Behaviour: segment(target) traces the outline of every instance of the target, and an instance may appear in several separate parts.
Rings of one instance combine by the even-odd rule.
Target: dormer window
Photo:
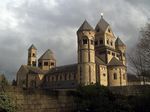
[[[87,44],[87,39],[83,39],[83,44]]]
[[[108,30],[109,34],[111,31],[109,28]]]

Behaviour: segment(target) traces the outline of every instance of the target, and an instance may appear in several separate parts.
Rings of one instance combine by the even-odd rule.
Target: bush
[[[11,98],[6,95],[6,93],[2,92],[0,94],[0,112],[15,112],[16,110],[16,108],[12,102]]]
[[[81,86],[78,88],[74,95],[75,95],[75,102],[77,106],[75,112],[131,112],[132,109],[130,105],[128,104],[127,99],[125,96],[120,95],[116,95],[111,92],[107,87],[101,86],[97,84],[95,85],[90,85],[81,87]]]

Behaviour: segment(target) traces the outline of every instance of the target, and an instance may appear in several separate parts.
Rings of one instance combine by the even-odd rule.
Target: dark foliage
[[[80,87],[78,88],[74,95],[75,97],[76,108],[75,112],[148,112],[150,111],[149,106],[150,108],[150,104],[148,103],[150,99],[150,94],[146,93],[142,95],[138,96],[125,96],[117,94],[113,94],[108,88],[98,85],[88,85],[90,86]]]
[[[5,94],[7,93],[1,92],[0,95],[0,112],[15,112],[16,110],[16,108],[12,102],[12,99],[9,97],[7,97],[9,96]]]

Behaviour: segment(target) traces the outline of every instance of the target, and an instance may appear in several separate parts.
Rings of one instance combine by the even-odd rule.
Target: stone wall
[[[74,106],[73,100],[72,96],[70,96],[69,97],[68,92],[64,91],[59,91],[41,90],[37,90],[39,89],[33,90],[24,90],[20,88],[14,87],[6,87],[8,88],[4,88],[5,92],[13,99],[15,105],[18,107],[17,112],[72,112],[72,110]]]
[[[65,90],[56,90],[58,91],[46,90],[32,89],[29,90],[23,89],[16,87],[10,86],[10,87],[3,88],[5,89],[0,88],[0,92],[5,91],[5,93],[9,95],[13,100],[14,104],[18,107],[17,112],[73,112],[74,108],[75,108],[75,104],[73,100],[73,96],[71,96],[69,91]],[[127,95],[139,95],[149,90],[150,90],[150,86],[142,86],[137,85],[139,86],[125,86],[111,87],[109,88],[113,93]]]

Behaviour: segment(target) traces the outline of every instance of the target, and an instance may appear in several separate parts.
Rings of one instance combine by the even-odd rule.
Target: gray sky
[[[137,42],[139,29],[144,26],[150,16],[150,0],[0,0],[0,72],[7,74],[8,78],[11,79],[15,77],[17,71],[21,65],[27,63],[27,50],[29,46],[33,43],[37,47],[38,51],[38,57],[48,49],[51,49],[54,53],[56,57],[57,61],[57,65],[62,65],[67,64],[76,63],[77,59],[77,41],[76,32],[79,27],[85,19],[94,27],[95,27],[100,18],[100,13],[103,12],[104,14],[104,19],[109,22],[116,36],[120,36],[120,37],[127,45],[129,50],[133,44]]]

